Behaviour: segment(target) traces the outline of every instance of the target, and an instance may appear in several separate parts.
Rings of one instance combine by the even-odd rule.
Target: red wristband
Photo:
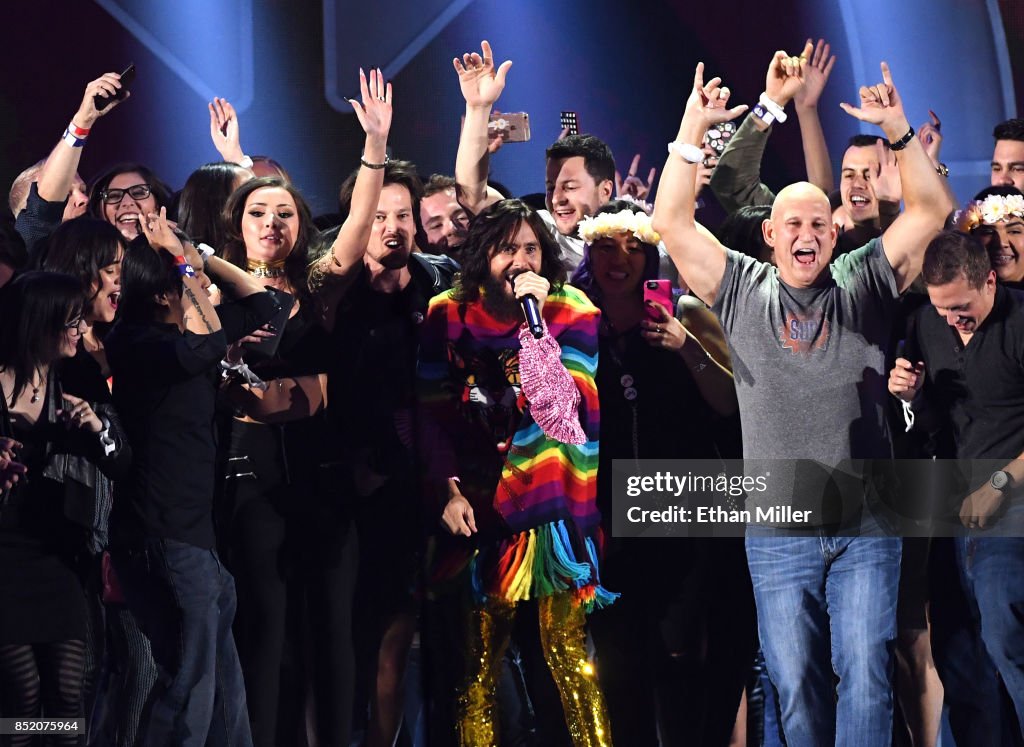
[[[183,265],[188,264],[188,260],[182,255],[180,256],[176,256],[175,259],[175,263],[178,265]]]
[[[89,129],[81,128],[75,125],[73,121],[69,123],[67,128],[69,132],[77,138],[87,138],[91,130]]]

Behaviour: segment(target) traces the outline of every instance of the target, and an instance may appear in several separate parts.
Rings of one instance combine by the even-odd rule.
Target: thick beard
[[[483,305],[486,311],[497,320],[509,322],[524,321],[524,316],[519,301],[509,295],[509,283],[505,281],[498,281],[492,276],[488,276],[483,283]]]

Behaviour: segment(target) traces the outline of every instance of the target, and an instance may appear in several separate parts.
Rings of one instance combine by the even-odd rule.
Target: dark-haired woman
[[[113,409],[63,392],[56,363],[75,354],[82,331],[82,285],[75,278],[56,273],[32,272],[17,277],[0,297],[0,436],[17,440],[16,459],[27,467],[27,476],[0,495],[0,708],[6,717],[31,718],[41,715],[51,718],[81,718],[87,623],[86,599],[78,571],[88,545],[99,480],[91,466],[96,465],[110,478],[125,468],[129,456]],[[57,744],[80,744],[80,734],[54,736]],[[14,736],[11,745],[28,745],[31,739]]]
[[[111,167],[93,182],[90,187],[87,211],[89,215],[103,220],[115,226],[129,242],[141,234],[139,223],[146,215],[159,212],[159,208],[168,206],[172,199],[171,190],[150,169],[140,164],[124,163]]]
[[[233,192],[253,177],[252,171],[234,163],[219,162],[205,164],[190,175],[178,196],[177,219],[178,226],[197,244],[204,243],[219,251],[226,245],[226,226],[223,219],[224,208]]]
[[[713,608],[743,581],[729,576],[734,566],[744,567],[742,545],[734,544],[733,564],[722,550],[729,540],[670,539],[659,541],[611,537],[613,460],[665,459],[719,460],[715,423],[737,412],[737,401],[731,374],[709,351],[719,351],[705,340],[720,337],[714,317],[703,306],[687,308],[688,329],[664,305],[644,302],[644,282],[658,278],[657,237],[646,214],[621,199],[607,204],[579,226],[587,247],[573,280],[601,310],[600,364],[596,378],[601,402],[601,439],[598,499],[608,541],[602,581],[623,595],[619,603],[594,615],[590,625],[598,655],[598,674],[607,699],[615,744],[644,745],[728,744],[751,654],[729,661],[721,653],[751,648],[750,640],[733,640],[728,632],[713,624]],[[723,688],[723,665],[731,665],[731,678]],[[722,578],[722,589],[712,589],[706,578]]]
[[[109,223],[89,216],[64,222],[48,237],[42,268],[51,272],[61,272],[78,278],[86,289],[86,300],[83,309],[83,333],[75,356],[62,364],[62,383],[67,391],[91,401],[109,403],[111,399],[108,383],[111,374],[102,337],[114,319],[120,296],[121,265],[127,244],[121,233]],[[110,484],[101,481],[90,544],[107,589],[105,614],[97,592],[89,601],[95,600],[92,632],[103,639],[94,638],[90,645],[85,694],[87,702],[94,694],[92,677],[99,674],[95,669],[100,663],[92,657],[102,657],[104,641],[108,640],[112,647],[107,659],[113,664],[115,680],[106,692],[108,724],[90,723],[91,733],[96,734],[108,728],[117,732],[111,743],[127,747],[134,745],[143,708],[157,676],[148,640],[141,632],[133,615],[119,600],[109,584],[112,572],[108,557],[100,558],[109,542],[109,517],[112,505],[112,492]]]
[[[307,205],[293,185],[275,177],[260,177],[244,183],[229,199],[223,258],[247,270],[261,282],[294,298],[289,316],[275,320],[274,337],[253,338],[248,345],[229,351],[229,361],[239,355],[267,387],[263,390],[238,382],[227,390],[236,410],[227,444],[225,493],[218,521],[226,559],[236,579],[239,603],[235,632],[245,680],[254,744],[271,745],[294,740],[302,724],[303,687],[284,689],[291,703],[292,722],[279,724],[278,705],[282,691],[282,663],[304,655],[303,636],[287,635],[305,623],[312,633],[310,662],[319,741],[325,746],[347,743],[351,714],[352,665],[350,612],[354,559],[348,518],[325,493],[321,467],[330,438],[323,417],[329,337],[319,321],[306,284],[309,247],[315,231]]]

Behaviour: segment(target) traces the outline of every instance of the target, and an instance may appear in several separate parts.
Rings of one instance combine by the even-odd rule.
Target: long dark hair
[[[226,243],[226,227],[224,223],[224,209],[235,188],[235,183],[240,176],[251,175],[250,171],[236,164],[227,162],[204,164],[190,175],[179,195],[177,218],[178,225],[197,245],[202,241],[219,251]]]
[[[80,316],[83,304],[84,292],[81,282],[77,278],[61,273],[31,271],[18,276],[7,285],[0,294],[0,367],[15,373],[13,392],[4,394],[13,402],[23,393],[38,369],[55,361],[59,343],[69,319]]]
[[[86,212],[97,219],[106,220],[103,210],[102,192],[106,190],[112,180],[118,175],[133,172],[139,173],[143,177],[143,181],[151,186],[151,193],[155,200],[158,208],[169,206],[172,198],[171,189],[147,167],[137,163],[123,162],[109,168],[93,181],[89,188],[89,198]]]
[[[130,323],[146,323],[155,321],[161,306],[156,300],[157,296],[164,294],[181,296],[181,283],[174,259],[166,250],[153,250],[143,234],[130,241],[121,266],[121,294],[118,306],[118,319]]]
[[[573,274],[571,280],[572,285],[584,291],[594,304],[600,307],[601,295],[600,287],[594,278],[591,255],[591,248],[588,243],[584,248],[583,259]],[[645,263],[641,281],[659,278],[660,272],[660,257],[656,246],[639,240],[639,245],[645,253]],[[635,203],[625,200],[613,199],[602,206],[595,215],[606,213],[616,213],[626,210],[633,212],[640,210]],[[642,294],[642,285],[638,285],[638,293]]]
[[[81,282],[87,293],[91,284],[97,283],[97,292],[85,300],[89,305],[99,291],[101,269],[115,263],[119,250],[123,253],[128,245],[125,239],[112,224],[90,217],[81,217],[63,223],[50,235],[41,264],[41,269],[71,275]]]
[[[241,225],[247,199],[258,189],[274,187],[286,190],[294,199],[299,217],[299,229],[291,251],[285,261],[284,272],[290,286],[302,302],[308,302],[310,298],[308,283],[311,244],[317,235],[309,208],[301,194],[292,184],[278,177],[262,177],[252,179],[241,186],[231,195],[225,208],[224,219],[226,238],[223,247],[217,247],[219,254],[226,260],[241,268],[246,269],[246,249],[241,233]]]
[[[462,271],[456,276],[454,298],[461,302],[474,302],[479,298],[481,287],[490,275],[490,262],[495,250],[516,233],[525,221],[534,232],[541,250],[541,275],[548,280],[554,290],[560,289],[566,279],[566,269],[561,257],[561,253],[548,228],[538,214],[523,201],[517,199],[501,200],[471,219],[467,236],[461,248]]]

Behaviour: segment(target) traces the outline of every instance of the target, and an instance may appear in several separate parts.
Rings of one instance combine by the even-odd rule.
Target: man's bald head
[[[778,193],[772,207],[771,219],[764,221],[763,229],[766,242],[772,247],[781,280],[792,287],[808,287],[814,285],[828,266],[839,234],[832,220],[832,211],[828,198],[822,190],[808,182],[799,182],[785,188]]]
[[[780,209],[792,200],[816,200],[823,203],[824,209],[831,213],[831,207],[827,195],[818,187],[808,182],[797,182],[784,188],[778,193],[772,206],[771,220],[775,220]]]

